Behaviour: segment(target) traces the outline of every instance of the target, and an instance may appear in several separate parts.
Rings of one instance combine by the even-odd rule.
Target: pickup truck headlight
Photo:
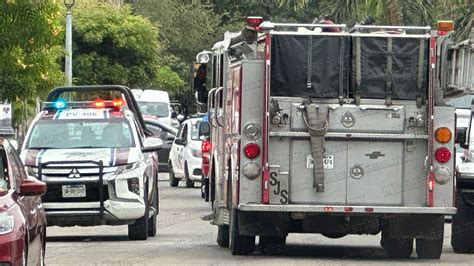
[[[119,166],[115,172],[115,175],[119,175],[124,174],[130,175],[130,177],[134,177],[141,176],[141,173],[137,172],[137,168],[138,170],[140,166],[140,162],[135,162],[135,163],[124,165]]]
[[[10,216],[6,214],[0,214],[0,235],[6,234],[9,233],[13,230],[13,216]]]

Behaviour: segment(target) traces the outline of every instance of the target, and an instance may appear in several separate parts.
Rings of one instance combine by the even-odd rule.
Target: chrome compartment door
[[[347,187],[347,205],[402,205],[403,185],[403,157],[404,145],[403,141],[395,141],[391,142],[383,141],[348,141]]]

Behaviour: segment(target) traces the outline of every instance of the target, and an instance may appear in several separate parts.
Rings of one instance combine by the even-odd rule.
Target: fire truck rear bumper
[[[281,205],[259,204],[239,204],[238,209],[242,211],[267,212],[289,212],[312,213],[339,213],[348,214],[352,213],[357,214],[435,214],[452,215],[456,213],[456,207],[404,207],[382,206],[341,206],[319,205]]]

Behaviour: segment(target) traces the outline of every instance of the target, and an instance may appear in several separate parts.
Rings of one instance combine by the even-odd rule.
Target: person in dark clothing
[[[203,103],[207,104],[208,99],[208,95],[206,85],[206,64],[201,64],[198,69],[195,77],[194,78],[194,89],[196,93],[197,91],[197,99],[199,103]]]
[[[334,21],[334,19],[330,16],[323,16],[321,19],[317,18],[313,20],[313,24],[322,24],[331,25],[335,24]],[[324,27],[322,30],[322,32],[341,32],[341,29],[338,27]]]

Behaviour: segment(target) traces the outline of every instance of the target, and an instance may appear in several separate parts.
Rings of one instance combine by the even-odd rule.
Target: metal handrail
[[[218,113],[218,109],[219,110],[224,108],[219,108],[219,104],[220,100],[221,99],[223,95],[219,96],[221,94],[219,94],[223,89],[223,87],[219,87],[216,91],[215,93],[217,97],[216,104],[217,105],[216,112],[216,120],[217,124],[221,127],[225,127],[224,126],[221,122],[220,124]]]
[[[209,123],[213,128],[217,127],[217,125],[213,124],[212,120],[214,116],[213,111],[216,108],[212,108],[215,93],[214,92],[219,88],[214,88],[210,90],[208,94],[208,107],[209,119]]]
[[[431,28],[430,26],[395,26],[391,25],[387,26],[373,25],[355,25],[354,28],[357,29],[391,29],[410,30],[424,30],[428,31],[432,29]]]

